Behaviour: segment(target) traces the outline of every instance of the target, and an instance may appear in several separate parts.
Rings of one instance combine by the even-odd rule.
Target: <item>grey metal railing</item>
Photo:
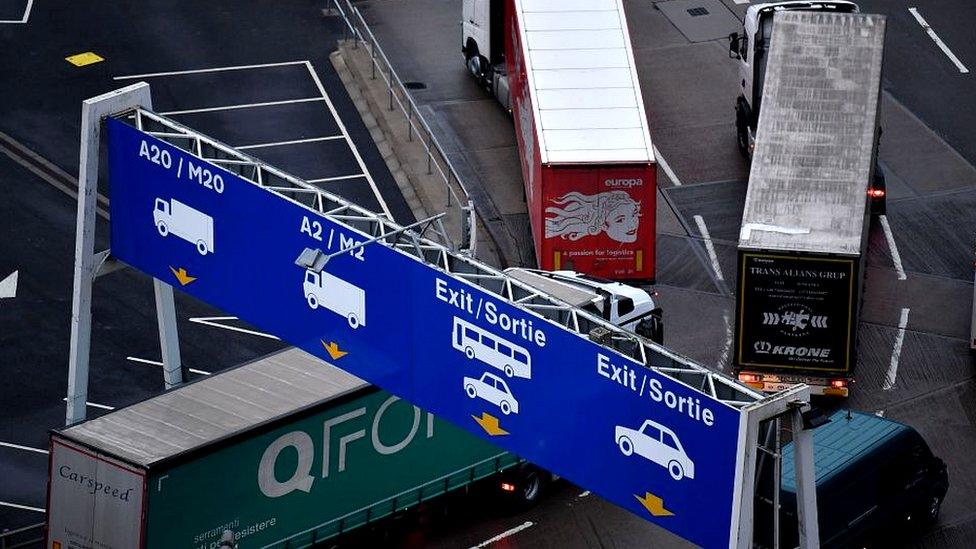
[[[0,549],[14,549],[39,546],[44,542],[44,530],[46,523],[40,523],[12,530],[6,529],[0,532]]]
[[[459,208],[460,249],[474,254],[476,242],[476,229],[474,205],[465,186],[428,123],[420,113],[416,103],[409,93],[357,7],[349,0],[329,0],[329,5],[342,20],[345,40],[353,39],[353,48],[360,44],[368,50],[371,64],[371,78],[375,79],[378,75],[386,83],[388,96],[388,110],[399,109],[407,125],[408,141],[418,139],[426,154],[428,174],[438,176],[444,184],[447,198],[445,208]]]

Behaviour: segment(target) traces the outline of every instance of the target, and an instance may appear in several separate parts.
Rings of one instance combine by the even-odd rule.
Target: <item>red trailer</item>
[[[536,253],[541,268],[549,270],[574,270],[607,278],[651,282],[655,275],[655,230],[656,166],[626,22],[621,0],[505,0],[504,49],[511,102]]]

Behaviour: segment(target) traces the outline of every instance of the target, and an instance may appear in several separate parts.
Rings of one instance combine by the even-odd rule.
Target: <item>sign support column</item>
[[[141,82],[84,101],[82,111],[80,159],[78,183],[78,208],[77,213],[68,381],[66,404],[66,426],[85,420],[87,409],[91,332],[91,310],[92,288],[97,268],[94,251],[96,220],[95,213],[98,196],[99,150],[102,120],[109,115],[137,107],[152,108],[149,84]],[[156,295],[164,364],[177,363],[176,370],[179,374],[179,354],[171,287],[168,292],[157,288]],[[167,388],[171,377],[167,376]],[[173,369],[165,366],[167,372]]]

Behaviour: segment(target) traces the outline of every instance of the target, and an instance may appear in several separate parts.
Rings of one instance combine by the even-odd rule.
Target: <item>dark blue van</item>
[[[861,546],[884,542],[887,536],[903,534],[906,527],[921,528],[936,522],[948,487],[948,478],[945,463],[932,454],[927,444],[912,427],[871,414],[844,410],[833,413],[829,422],[813,431],[817,501],[821,546],[829,547]],[[782,447],[781,502],[781,548],[798,546],[796,514],[796,493],[792,442]],[[757,501],[755,538],[760,545],[768,546],[772,536],[771,511],[771,482],[760,483],[760,496]]]

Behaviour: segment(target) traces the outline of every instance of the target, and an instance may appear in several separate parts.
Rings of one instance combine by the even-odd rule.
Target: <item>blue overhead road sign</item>
[[[373,244],[346,250],[370,237],[112,118],[108,123],[111,199],[111,253],[128,264],[177,287],[540,465],[689,540],[707,547],[728,547],[732,534],[738,470],[743,453],[743,417],[736,409],[655,372],[630,359],[387,245]],[[297,489],[281,497],[301,498],[304,493]],[[322,265],[321,258],[341,251]]]

